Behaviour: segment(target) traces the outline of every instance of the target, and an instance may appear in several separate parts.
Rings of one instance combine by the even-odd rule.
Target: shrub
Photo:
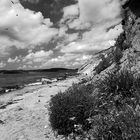
[[[52,129],[58,133],[58,135],[63,135],[67,137],[72,133],[76,135],[86,136],[86,138],[98,140],[140,140],[140,106],[139,108],[140,100],[140,77],[134,77],[133,73],[124,69],[123,71],[116,73],[110,73],[102,80],[97,81],[97,83],[83,84],[84,85],[79,84],[75,84],[64,93],[61,92],[52,98],[50,104],[50,121]],[[93,94],[93,90],[97,92],[96,94]]]
[[[133,111],[126,107],[125,110],[122,110],[123,113],[102,115],[98,115],[93,117],[93,123],[92,121],[93,128],[91,130],[91,134],[90,132],[91,137],[94,137],[94,139],[99,140],[139,140],[140,138],[140,116],[136,114],[133,113]]]
[[[101,62],[99,64],[95,69],[96,73],[98,74],[107,68],[111,65],[110,62],[107,58],[102,58]]]
[[[108,96],[110,96],[112,93],[112,96],[119,95],[120,95],[124,97],[132,97],[135,89],[134,87],[135,81],[136,83],[136,79],[133,75],[133,73],[126,70],[122,70],[121,72],[117,73],[108,73],[108,76],[106,77],[101,81],[99,81],[98,85],[99,91],[100,93],[104,93]]]
[[[114,55],[114,60],[116,64],[120,64],[120,59],[121,59],[123,55],[121,49],[120,48],[116,48],[116,50],[114,52],[113,57]]]
[[[139,107],[140,99],[140,77],[134,77],[132,72],[125,70],[118,73],[109,73],[102,81],[98,81],[97,86],[99,93],[97,99],[99,100],[95,100],[93,111],[94,110],[98,111],[96,115],[92,116],[92,124],[93,128],[91,130],[91,137],[93,137],[98,140],[103,140],[101,139],[108,140],[139,140],[140,138],[140,109],[135,109]]]
[[[59,93],[51,99],[50,106],[50,122],[53,130],[57,132],[59,134],[57,135],[62,135],[67,136],[72,133],[79,134],[83,132],[81,131],[87,131],[91,128],[91,124],[86,120],[91,116],[91,110],[93,107],[93,100],[91,95],[92,91],[92,85],[81,85],[73,84],[73,86],[63,93],[61,92]]]
[[[80,80],[79,84],[85,84],[92,81],[92,77],[86,76],[88,77],[84,77]]]
[[[126,40],[126,36],[125,32],[122,32],[118,37],[116,41],[115,47],[116,45],[118,49],[119,48],[121,50],[126,50],[129,46],[125,44],[124,40]]]

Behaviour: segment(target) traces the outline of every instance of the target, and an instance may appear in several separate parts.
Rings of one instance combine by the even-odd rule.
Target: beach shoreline
[[[74,83],[78,83],[79,81],[78,77],[72,77],[62,81],[54,82],[51,84],[42,85],[28,86],[23,88],[0,96],[0,140],[44,140],[48,139],[49,140],[53,140],[55,139],[53,135],[49,126],[48,115],[48,105],[52,95],[53,96],[55,95],[59,92],[62,91],[62,92],[66,90],[68,88]]]

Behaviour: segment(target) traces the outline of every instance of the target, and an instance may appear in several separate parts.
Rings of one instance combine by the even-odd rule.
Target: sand
[[[51,96],[53,96],[59,92],[60,91],[64,91],[69,87],[71,86],[73,82],[78,82],[78,78],[69,78],[69,79],[62,81],[53,83],[49,85],[43,85],[26,87],[23,89],[16,91],[0,96],[0,140],[56,140],[52,131],[49,125],[49,117],[48,106]]]

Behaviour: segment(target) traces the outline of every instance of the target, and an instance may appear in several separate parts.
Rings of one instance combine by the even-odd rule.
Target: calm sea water
[[[61,72],[31,72],[27,73],[11,74],[0,74],[0,87],[1,89],[4,88],[8,89],[16,87],[14,88],[16,88],[20,86],[22,86],[32,83],[38,82],[43,78],[52,79],[60,77],[64,77],[67,73],[67,76],[71,76],[76,74],[76,72],[72,71],[61,71],[63,72],[59,71]]]

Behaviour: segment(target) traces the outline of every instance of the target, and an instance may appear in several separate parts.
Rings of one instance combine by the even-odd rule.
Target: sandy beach
[[[55,82],[49,85],[42,85],[25,87],[24,89],[19,90],[0,96],[0,140],[51,140],[55,140],[55,138],[53,135],[49,126],[48,113],[48,104],[50,100],[51,96],[55,95],[56,94],[60,91],[64,91],[74,83],[78,82],[78,78],[68,78],[68,79],[61,81]]]

